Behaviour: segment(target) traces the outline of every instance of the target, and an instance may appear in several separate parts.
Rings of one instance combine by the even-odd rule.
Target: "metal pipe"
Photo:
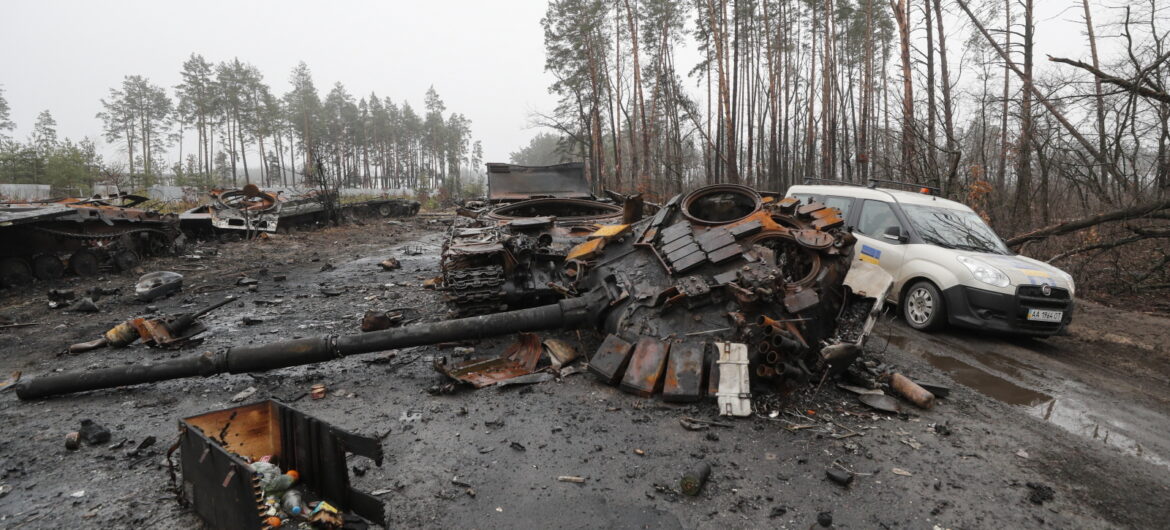
[[[322,362],[345,356],[451,341],[470,340],[519,332],[561,328],[570,329],[584,327],[596,320],[599,297],[587,295],[533,308],[384,330],[356,335],[318,337],[284,341],[266,345],[234,347],[224,351],[152,364],[136,365],[42,376],[16,385],[16,392],[20,400],[196,376],[209,376],[221,373],[245,373]]]

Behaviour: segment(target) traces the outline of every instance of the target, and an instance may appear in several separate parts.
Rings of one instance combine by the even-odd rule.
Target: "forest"
[[[315,186],[314,172],[324,172],[337,186],[405,190],[425,190],[458,196],[463,187],[461,174],[481,165],[482,148],[471,136],[471,121],[462,113],[450,112],[433,86],[425,95],[422,109],[373,94],[356,98],[339,81],[322,97],[314,83],[309,67],[303,61],[290,72],[290,91],[277,96],[255,66],[236,59],[215,64],[195,53],[181,65],[181,83],[169,90],[139,75],[127,75],[120,86],[110,88],[96,115],[103,125],[104,140],[119,147],[125,158],[113,160],[101,157],[90,138],[75,142],[57,137],[56,123],[49,109],[39,114],[29,141],[20,142],[4,134],[14,128],[8,105],[0,88],[0,182],[52,184],[55,189],[85,194],[95,182],[133,190],[161,184],[207,188],[255,183],[265,186]]]
[[[810,178],[861,184],[873,178],[934,186],[979,211],[1012,245],[1042,259],[1055,259],[1080,277],[1110,275],[1099,284],[1127,289],[1170,287],[1165,270],[1170,258],[1160,244],[1170,233],[1158,220],[1170,217],[1170,108],[1167,27],[1170,6],[1155,0],[1112,2],[1064,1],[1058,18],[1038,19],[1034,0],[553,0],[543,21],[548,70],[554,74],[558,108],[535,119],[561,135],[560,149],[586,160],[599,186],[637,190],[657,199],[705,183],[730,182],[779,191]],[[1060,39],[1087,45],[1088,57],[1036,57],[1038,25],[1060,24]]]

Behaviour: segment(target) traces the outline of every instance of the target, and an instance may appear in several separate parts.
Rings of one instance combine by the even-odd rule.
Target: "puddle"
[[[887,338],[891,345],[920,356],[932,366],[943,371],[956,382],[1001,402],[1021,408],[1030,415],[1060,427],[1065,430],[1157,465],[1170,468],[1170,460],[1157,453],[1165,451],[1159,426],[1165,421],[1162,415],[1141,407],[1127,406],[1124,410],[1111,406],[1101,394],[1073,380],[1052,381],[1052,376],[1027,363],[998,352],[979,352],[930,337],[925,339],[940,350],[949,350],[969,355],[974,362],[968,362],[952,356],[932,352],[905,336],[895,335]],[[1052,393],[1041,392],[1010,380],[1020,381],[1039,380],[1051,381],[1059,385],[1060,391]]]
[[[1141,414],[1143,410],[1111,411],[1108,417],[1103,417],[1104,412],[1094,408],[1088,401],[1067,395],[1058,397],[1047,402],[1026,408],[1028,413],[1063,428],[1068,431],[1161,466],[1170,468],[1170,461],[1157,454],[1126,433],[1139,433],[1151,440],[1162,435],[1157,432],[1142,432],[1141,424],[1150,425],[1141,418],[1134,418],[1135,421],[1127,421],[1128,414]]]
[[[955,382],[976,390],[997,400],[1011,405],[1032,406],[1054,400],[1052,396],[1018,385],[975,366],[962,361],[953,357],[918,351],[931,365],[946,372]]]

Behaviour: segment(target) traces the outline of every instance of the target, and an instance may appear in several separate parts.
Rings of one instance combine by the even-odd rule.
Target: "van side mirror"
[[[900,242],[904,242],[909,238],[903,234],[899,226],[888,226],[883,234],[883,238],[893,241]]]

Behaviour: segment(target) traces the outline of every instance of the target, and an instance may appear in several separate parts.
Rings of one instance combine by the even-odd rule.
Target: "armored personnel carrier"
[[[182,243],[177,216],[136,207],[149,199],[141,196],[122,194],[108,197],[68,198],[42,201],[0,204],[0,282],[9,285],[17,285],[32,279],[51,280],[59,278],[68,271],[80,276],[95,276],[104,267],[111,267],[119,271],[134,269],[144,257],[166,254]]]

